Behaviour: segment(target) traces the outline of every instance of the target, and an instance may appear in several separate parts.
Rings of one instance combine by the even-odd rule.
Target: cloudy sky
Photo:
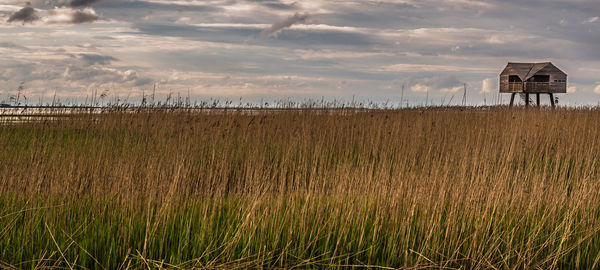
[[[108,97],[135,100],[150,92],[157,84],[157,100],[171,93],[198,99],[240,100],[248,101],[288,99],[300,101],[310,99],[370,100],[380,102],[399,103],[401,99],[412,104],[461,104],[463,85],[467,84],[468,102],[474,104],[495,103],[498,99],[498,75],[508,62],[550,61],[569,74],[569,94],[559,96],[561,104],[580,105],[598,104],[600,97],[600,6],[596,0],[341,0],[33,0],[0,0],[0,102],[9,100],[21,86],[30,103],[47,102],[56,94],[59,98],[83,100],[93,92],[106,93]],[[504,103],[510,98],[502,96]]]

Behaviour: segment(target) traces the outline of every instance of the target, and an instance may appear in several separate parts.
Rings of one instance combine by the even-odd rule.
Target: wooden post
[[[554,109],[555,106],[555,102],[554,98],[553,93],[549,93],[550,101],[551,101],[551,105]]]
[[[529,107],[529,93],[525,93],[525,103],[526,107]]]
[[[516,93],[512,93],[511,96],[510,103],[510,107],[512,107],[514,103],[514,100]]]
[[[537,107],[540,107],[540,94],[538,93],[536,93],[536,101]]]

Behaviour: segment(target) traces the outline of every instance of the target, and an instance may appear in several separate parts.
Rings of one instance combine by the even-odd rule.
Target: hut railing
[[[511,92],[549,92],[550,88],[550,83],[548,82],[524,82],[526,83],[518,82],[510,82],[508,91]]]
[[[509,85],[509,92],[523,92],[523,83],[519,82],[510,82]]]
[[[549,92],[550,88],[550,83],[548,82],[526,82],[525,84],[525,88],[526,92]]]

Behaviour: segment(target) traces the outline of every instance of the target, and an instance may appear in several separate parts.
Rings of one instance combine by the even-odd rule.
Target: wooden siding
[[[562,83],[555,83],[551,82],[550,85],[550,93],[567,93],[567,84],[566,82]]]
[[[509,89],[509,75],[501,75],[500,78],[500,92],[504,92],[506,93],[510,92]]]

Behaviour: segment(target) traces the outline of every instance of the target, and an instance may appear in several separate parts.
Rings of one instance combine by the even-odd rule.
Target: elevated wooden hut
[[[538,107],[540,103],[540,94],[549,94],[551,105],[555,106],[554,98],[553,94],[558,93],[567,93],[567,74],[549,62],[543,63],[509,63],[500,75],[500,93],[512,93],[510,105],[512,106],[514,102],[514,98],[517,93],[521,93],[525,94],[526,107],[529,105],[529,98],[530,94],[536,94]]]

